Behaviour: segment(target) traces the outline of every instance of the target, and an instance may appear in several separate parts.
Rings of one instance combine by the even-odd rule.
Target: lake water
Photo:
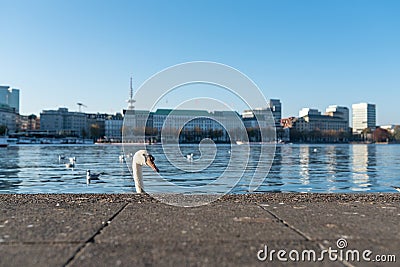
[[[256,192],[314,192],[325,193],[370,192],[395,192],[391,185],[400,186],[400,145],[351,145],[347,144],[335,145],[318,145],[295,144],[291,145],[277,145],[273,162],[268,175]],[[119,161],[119,155],[124,154],[122,145],[19,145],[0,149],[0,193],[120,193],[135,192],[133,179],[126,163]],[[154,156],[164,180],[160,180],[158,175],[149,168],[143,168],[146,190],[153,188],[165,192],[170,192],[170,183],[194,189],[215,182],[222,173],[237,182],[233,188],[223,184],[216,184],[223,192],[232,189],[231,193],[247,193],[249,189],[248,184],[256,167],[265,172],[268,170],[268,164],[263,165],[256,156],[262,145],[252,145],[249,151],[240,149],[244,146],[216,145],[216,156],[205,160],[211,162],[204,168],[198,168],[200,155],[199,147],[194,145],[182,145],[179,153],[168,159],[174,161],[179,159],[184,168],[178,168],[170,163],[160,144],[147,147]],[[94,181],[90,185],[86,184],[86,169],[96,173],[104,172],[100,181]],[[65,163],[72,156],[78,158],[74,169],[66,168]],[[186,160],[183,156],[193,153],[194,162]],[[249,161],[244,171],[242,167],[244,159],[249,156]],[[140,147],[130,146],[129,150],[135,151]],[[226,171],[229,163],[233,165],[233,169]],[[240,152],[238,157],[231,157],[236,151]],[[67,158],[59,161],[59,155],[63,155]],[[207,156],[203,153],[203,160]]]

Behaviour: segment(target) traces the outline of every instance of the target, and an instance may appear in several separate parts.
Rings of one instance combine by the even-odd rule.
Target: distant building
[[[104,122],[105,124],[105,133],[104,137],[108,140],[111,140],[115,142],[122,141],[122,135],[123,119],[124,119],[121,113],[117,113],[116,115],[108,116]]]
[[[19,89],[14,89],[9,86],[0,86],[0,125],[7,126],[7,133],[15,133],[18,129],[18,125],[19,103]]]
[[[299,111],[299,118],[295,121],[294,125],[297,130],[305,132],[309,132],[317,130],[320,131],[338,131],[347,132],[349,128],[348,125],[348,121],[342,113],[336,115],[338,108],[335,110],[328,108],[329,112],[325,115],[321,115],[321,112],[316,109],[304,108]],[[343,112],[345,108],[343,106],[343,110],[341,109]]]
[[[15,133],[17,130],[17,121],[18,115],[15,111],[15,109],[10,107],[10,106],[4,104],[0,104],[0,125],[6,126],[7,128],[7,132],[10,133]]]
[[[295,124],[295,128],[300,131],[307,132],[316,131],[320,131],[325,132],[329,131],[348,132],[348,124],[340,118],[336,117],[333,117],[325,115],[310,115],[312,114],[298,118]]]
[[[281,127],[281,124],[280,124],[282,117],[282,105],[279,99],[270,99],[269,103],[269,107],[271,111],[274,118],[275,124],[276,127],[279,128]]]
[[[105,122],[109,117],[113,116],[105,113],[86,113],[87,120],[87,124],[85,132],[86,137],[93,138],[91,139],[96,139],[103,138],[105,135]]]
[[[115,140],[122,141],[122,135],[123,119],[115,118],[110,118],[105,121],[105,138],[108,140]]]
[[[20,95],[19,89],[15,89],[10,87],[11,86],[0,86],[0,105],[6,105],[13,109],[15,113],[19,113],[19,93]]]
[[[383,126],[379,126],[379,127],[388,131],[393,134],[395,130],[396,126],[397,125],[381,125]]]
[[[358,134],[362,133],[362,131],[368,128],[372,129],[373,131],[376,127],[376,108],[375,104],[363,103],[359,103],[357,104],[353,104],[352,107],[352,114],[353,132],[354,134]]]
[[[302,108],[299,112],[299,117],[312,116],[316,116],[321,115],[321,112],[316,109],[308,108]]]
[[[87,117],[85,113],[79,112],[71,112],[66,108],[60,108],[57,110],[43,110],[40,114],[40,127],[42,131],[46,131],[51,134],[71,136],[84,137],[87,133],[88,128],[87,125]]]
[[[348,108],[334,105],[336,106],[329,106],[323,116],[319,110],[310,108],[304,108],[299,111],[299,117],[292,117],[281,119],[281,123],[283,130],[282,140],[287,141],[290,137],[290,140],[295,141],[324,142],[344,142],[348,141],[349,125],[348,112]]]
[[[152,118],[152,127],[150,123],[146,126],[152,128],[158,133],[158,138],[161,138],[164,130],[168,134],[163,136],[163,138],[169,137],[175,133],[180,135],[180,141],[193,141],[195,142],[200,140],[199,138],[208,136],[214,140],[225,142],[229,142],[229,137],[228,132],[241,128],[241,120],[239,115],[237,112],[229,111],[218,111],[210,112],[203,110],[183,110],[161,109],[157,109],[154,113],[150,113],[149,118]]]
[[[18,118],[18,124],[17,122],[19,132],[32,131],[41,129],[40,128],[40,120],[36,115],[32,114],[33,115],[19,115]]]
[[[157,109],[153,114],[153,127],[157,129],[157,131],[161,133],[162,129],[166,127],[172,128],[174,129],[178,129],[183,126],[190,121],[195,117],[197,118],[202,117],[209,117],[210,113],[204,110],[184,110],[162,109]],[[196,126],[200,127],[203,125],[199,122],[190,125],[195,128]],[[163,126],[166,120],[168,116],[167,125]]]
[[[243,110],[242,115],[243,122],[246,128],[255,128],[260,127],[262,128],[271,127],[270,123],[273,119],[275,128],[281,128],[282,110],[282,106],[280,100],[276,99],[270,99],[268,107],[262,107],[256,108],[252,110]]]
[[[349,109],[346,107],[335,105],[331,105],[326,108],[325,115],[329,115],[328,116],[341,118],[343,120],[347,123],[347,127],[349,127]]]
[[[281,124],[283,128],[292,128],[294,127],[294,123],[298,120],[297,119],[296,117],[287,117],[289,118],[285,118],[281,119]]]
[[[155,138],[158,134],[158,129],[154,126],[153,121],[153,117],[154,113],[147,110],[134,110],[128,108],[127,110],[123,110],[124,120],[120,122],[121,127],[123,136],[125,142],[143,142],[149,140],[144,140],[145,135],[148,134],[151,139]],[[115,122],[116,125],[119,125],[118,122]]]

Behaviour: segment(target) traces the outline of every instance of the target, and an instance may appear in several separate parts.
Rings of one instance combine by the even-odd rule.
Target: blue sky
[[[378,124],[400,124],[400,114],[398,110],[400,94],[400,1],[340,1],[174,1],[106,1],[92,0],[78,1],[40,0],[30,1],[0,1],[1,18],[0,29],[0,83],[21,89],[21,113],[28,114],[64,106],[77,111],[76,102],[82,102],[88,106],[86,112],[117,112],[126,106],[129,88],[129,78],[133,74],[135,88],[156,72],[172,65],[195,60],[215,61],[232,66],[249,76],[261,89],[267,98],[280,98],[283,105],[283,116],[297,115],[301,107],[312,107],[324,110],[330,103],[351,107],[351,103],[368,102],[377,104]],[[172,96],[164,103],[172,105],[176,99]],[[183,97],[192,98],[190,90]]]

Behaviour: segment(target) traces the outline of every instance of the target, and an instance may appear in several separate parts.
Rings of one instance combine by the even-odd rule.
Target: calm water
[[[396,192],[389,186],[394,185],[400,186],[400,145],[280,145],[276,146],[276,153],[269,174],[256,192]],[[126,163],[119,161],[119,157],[122,153],[122,146],[106,145],[101,146],[93,145],[60,146],[50,145],[24,145],[0,148],[0,193],[116,193],[135,192],[133,180]],[[229,177],[236,180],[243,174],[242,178],[231,192],[236,193],[247,193],[249,180],[257,165],[258,161],[257,154],[260,150],[260,146],[251,146],[250,152],[243,150],[239,156],[231,157],[234,150],[240,150],[242,146],[218,145],[215,158],[205,169],[198,170],[198,160],[200,153],[197,146],[191,145],[181,146],[179,154],[170,160],[174,161],[178,159],[185,165],[186,171],[170,164],[163,152],[161,146],[154,145],[148,148],[156,158],[156,163],[165,179],[169,182],[179,185],[195,188],[215,181],[226,169],[230,159],[231,165],[240,167],[224,173]],[[157,175],[148,168],[144,168],[145,188],[158,187],[165,192],[169,192],[168,184],[160,182]],[[86,172],[87,168],[94,172],[105,172],[98,181],[86,186]],[[77,158],[76,168],[72,169],[66,168],[65,163],[72,155]],[[240,166],[246,156],[250,156],[249,164],[245,172]],[[181,155],[193,154],[194,162],[185,161]],[[263,170],[268,169],[268,164],[262,162],[257,166]],[[219,184],[221,191],[230,190],[223,184]],[[63,155],[67,158],[59,161],[59,155]],[[139,148],[131,147],[132,151]]]

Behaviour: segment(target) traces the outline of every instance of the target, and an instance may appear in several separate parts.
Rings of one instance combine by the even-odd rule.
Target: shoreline
[[[341,193],[293,193],[271,192],[265,193],[228,194],[225,194],[213,202],[236,202],[238,201],[246,203],[256,203],[269,201],[276,202],[286,201],[290,202],[324,202],[347,201],[351,201],[368,202],[372,201],[383,202],[400,202],[400,193],[393,192],[367,193],[363,192]],[[147,194],[129,193],[20,193],[0,193],[0,202],[5,201],[21,201],[25,200],[48,201],[53,201],[60,200],[71,201],[75,198],[81,200],[106,199],[112,201],[119,201],[140,200],[146,203],[146,202],[163,204],[163,203]]]
[[[268,246],[269,250],[313,250],[319,252],[323,249],[336,248],[339,239],[347,241],[347,249],[363,251],[370,250],[376,255],[392,255],[400,262],[400,236],[398,223],[400,218],[400,193],[360,193],[338,194],[300,193],[266,193],[258,194],[226,195],[211,204],[190,208],[186,208],[166,205],[144,194],[128,193],[130,194],[0,194],[0,266],[183,266],[286,266],[291,263],[307,266],[376,266],[376,262],[348,262],[344,260],[332,261],[327,257],[320,261],[292,262],[282,262],[275,258],[271,261],[260,261],[257,257],[258,252]],[[379,266],[396,266],[396,262],[379,263]]]

